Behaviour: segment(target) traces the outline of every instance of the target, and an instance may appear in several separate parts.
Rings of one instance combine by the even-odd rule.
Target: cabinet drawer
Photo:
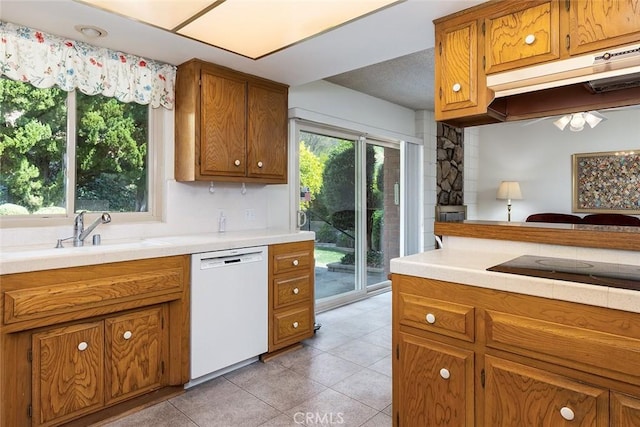
[[[486,360],[486,391],[485,426],[500,427],[523,426],[583,426],[604,427],[609,425],[609,391],[531,367],[487,355]]]
[[[584,328],[492,311],[486,311],[486,346],[523,354],[534,352],[577,363],[600,367],[623,374],[627,377],[632,376],[640,379],[640,340]]]
[[[305,306],[304,307],[296,308],[278,313],[274,313],[274,342],[277,344],[294,338],[296,342],[302,337],[310,335],[313,329],[313,322],[312,313],[309,307]]]
[[[475,340],[474,317],[474,308],[470,306],[462,305],[405,293],[399,293],[399,321],[401,325],[409,326],[440,334],[449,336],[471,342]]]
[[[485,40],[486,70],[487,74],[531,65],[559,58],[559,37],[558,33],[559,19],[559,2],[521,2],[522,6],[520,10],[515,11],[511,8],[507,11],[490,17],[485,20],[486,34]]]
[[[307,270],[312,266],[314,262],[311,251],[304,249],[300,249],[287,253],[275,254],[273,261],[273,274],[279,274],[294,271],[303,271]]]
[[[291,304],[294,304],[309,300],[311,293],[311,282],[309,274],[305,275],[301,275],[282,277],[281,276],[274,278],[274,295],[273,308],[278,309]]]
[[[32,288],[8,290],[4,296],[4,322],[7,324],[59,314],[77,311],[140,298],[145,296],[160,295],[172,292],[182,292],[183,274],[182,268],[167,268],[154,271],[147,271],[118,276],[54,284]]]

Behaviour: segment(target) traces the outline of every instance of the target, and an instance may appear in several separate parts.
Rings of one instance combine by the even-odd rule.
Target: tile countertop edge
[[[473,251],[447,249],[430,251],[399,258],[391,259],[390,273],[407,275],[462,284],[467,285],[540,297],[609,308],[631,312],[640,313],[640,292],[636,291],[581,283],[548,279],[505,273],[486,271],[488,267],[505,262],[517,256],[511,253],[480,253]]]
[[[66,247],[61,249],[49,248],[20,248],[16,250],[9,248],[1,248],[0,275],[98,264],[181,255],[254,246],[261,246],[310,240],[314,240],[316,234],[307,231],[293,232],[281,230],[251,230],[247,231],[190,235],[164,236],[135,240],[126,243],[106,242],[99,246],[90,245],[78,248]]]

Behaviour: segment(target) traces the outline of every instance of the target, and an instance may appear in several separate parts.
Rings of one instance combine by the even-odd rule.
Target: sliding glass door
[[[299,151],[298,155],[300,191],[299,209],[305,213],[307,220],[302,229],[314,231],[316,235],[315,252],[316,264],[315,291],[317,312],[363,297],[366,293],[390,286],[388,278],[390,258],[400,256],[400,153],[399,144],[373,140],[336,130],[319,127],[299,125],[298,137]]]

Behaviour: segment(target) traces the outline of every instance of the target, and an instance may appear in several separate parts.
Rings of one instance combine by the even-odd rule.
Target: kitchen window
[[[68,217],[79,211],[108,211],[112,213],[133,214],[139,219],[153,216],[154,175],[152,167],[156,155],[150,136],[153,132],[152,120],[157,114],[150,106],[131,102],[125,103],[114,98],[101,95],[86,95],[79,91],[66,92],[56,87],[40,89],[28,83],[0,78],[0,214],[4,221],[11,219]]]

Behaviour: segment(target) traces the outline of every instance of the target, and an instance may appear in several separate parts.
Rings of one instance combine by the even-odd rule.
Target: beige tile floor
[[[351,427],[368,427],[391,426],[391,293],[387,292],[352,304],[319,314],[316,320],[323,325],[313,338],[304,341],[304,347],[296,352],[285,354],[266,363],[257,362],[190,389],[186,393],[108,424],[109,427],[215,427],[289,426],[328,425]]]

